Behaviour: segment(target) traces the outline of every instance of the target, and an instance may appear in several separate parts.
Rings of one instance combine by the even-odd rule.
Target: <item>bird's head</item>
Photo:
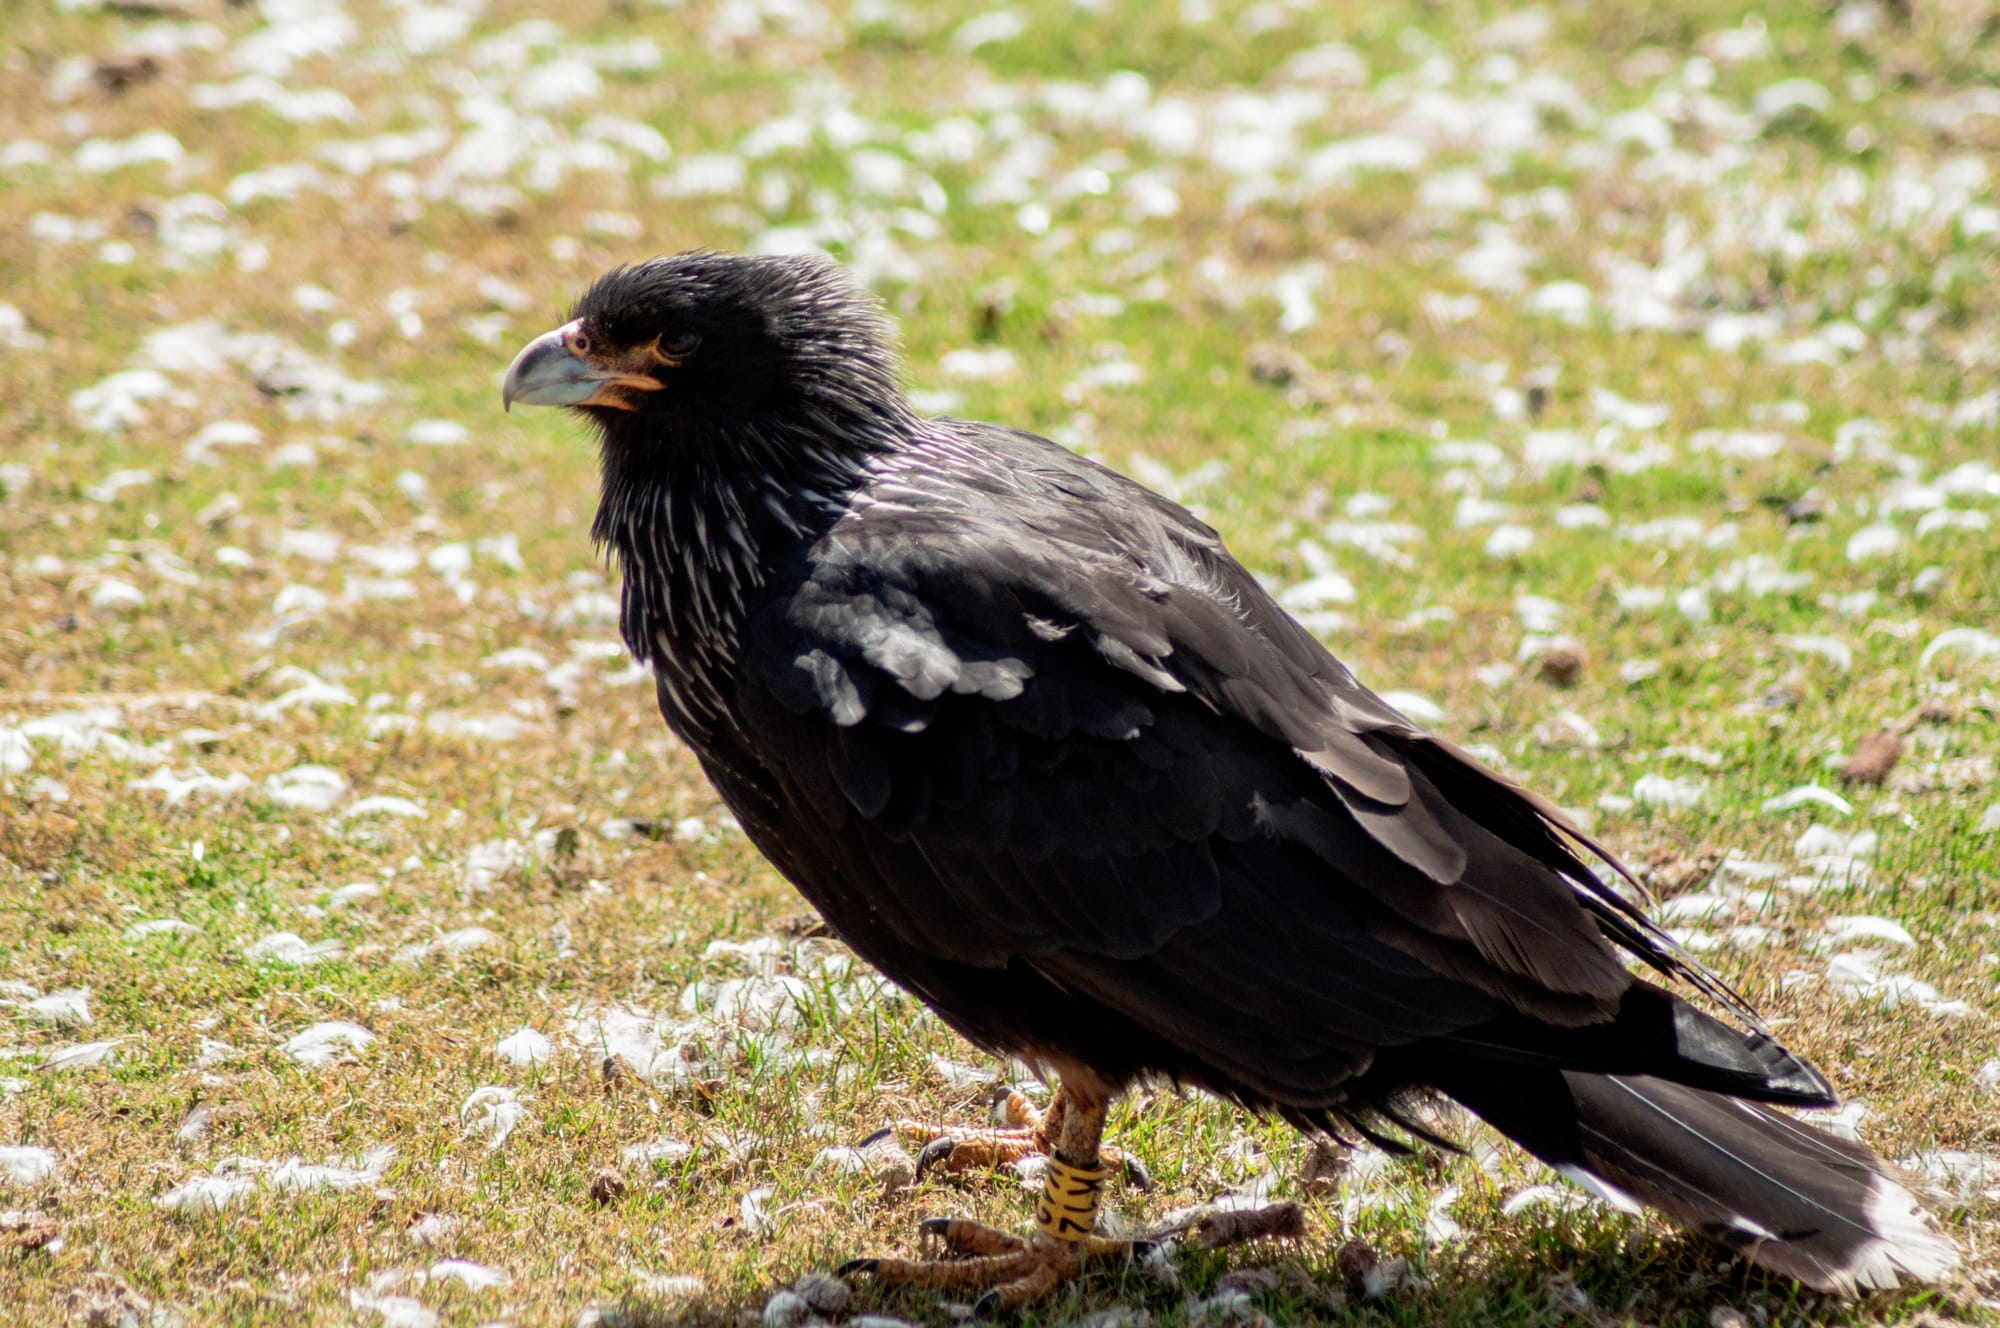
[[[503,381],[503,401],[570,407],[591,418],[607,438],[647,448],[796,424],[898,418],[904,410],[888,328],[877,307],[832,261],[817,257],[756,257],[696,251],[612,269],[597,280],[574,308],[570,321],[530,342],[514,359]]]

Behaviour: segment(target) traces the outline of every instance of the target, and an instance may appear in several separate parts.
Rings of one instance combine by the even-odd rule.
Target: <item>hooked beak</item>
[[[528,404],[577,407],[603,407],[632,411],[639,407],[628,394],[660,391],[665,385],[653,376],[599,360],[595,355],[575,350],[580,322],[572,322],[535,338],[518,353],[506,372],[502,384],[503,410],[518,401]]]

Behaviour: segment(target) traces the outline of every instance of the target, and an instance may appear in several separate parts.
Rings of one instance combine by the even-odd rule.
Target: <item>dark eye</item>
[[[701,343],[700,336],[691,332],[663,337],[660,344],[664,353],[676,359],[684,358],[693,353]]]

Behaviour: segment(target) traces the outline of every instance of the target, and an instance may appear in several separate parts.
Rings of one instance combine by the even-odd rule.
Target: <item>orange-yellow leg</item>
[[[975,1222],[936,1218],[922,1223],[919,1231],[944,1243],[946,1257],[935,1259],[863,1258],[841,1268],[842,1275],[865,1273],[893,1285],[912,1285],[944,1290],[987,1288],[974,1305],[975,1314],[1019,1306],[1043,1297],[1062,1282],[1078,1275],[1088,1257],[1130,1257],[1134,1243],[1098,1237],[1092,1229],[1113,1170],[1100,1162],[1100,1142],[1112,1090],[1092,1076],[1066,1073],[1049,1109],[1032,1122],[1013,1127],[1050,1154],[1050,1166],[1036,1213],[1037,1230],[1020,1237]],[[958,1147],[952,1147],[937,1161],[958,1170]],[[991,1143],[984,1137],[975,1144],[975,1156],[982,1156]]]

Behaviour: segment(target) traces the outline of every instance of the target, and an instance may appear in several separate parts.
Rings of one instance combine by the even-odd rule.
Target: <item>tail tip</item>
[[[1927,1285],[1941,1282],[1960,1266],[1960,1253],[1952,1241],[1933,1226],[1926,1209],[1912,1192],[1887,1175],[1875,1175],[1864,1207],[1868,1234],[1836,1252],[1828,1251],[1810,1259],[1810,1266],[1803,1268],[1786,1255],[1799,1254],[1782,1243],[1763,1244],[1750,1252],[1753,1259],[1790,1274],[1823,1291],[1849,1296],[1893,1289],[1908,1280]]]
[[[1937,1283],[1957,1269],[1961,1260],[1956,1245],[1934,1227],[1925,1208],[1912,1192],[1888,1176],[1877,1175],[1867,1203],[1867,1217],[1876,1237],[1857,1250],[1852,1272],[1857,1286],[1863,1289],[1882,1289],[1894,1286],[1903,1276],[1925,1283]]]

